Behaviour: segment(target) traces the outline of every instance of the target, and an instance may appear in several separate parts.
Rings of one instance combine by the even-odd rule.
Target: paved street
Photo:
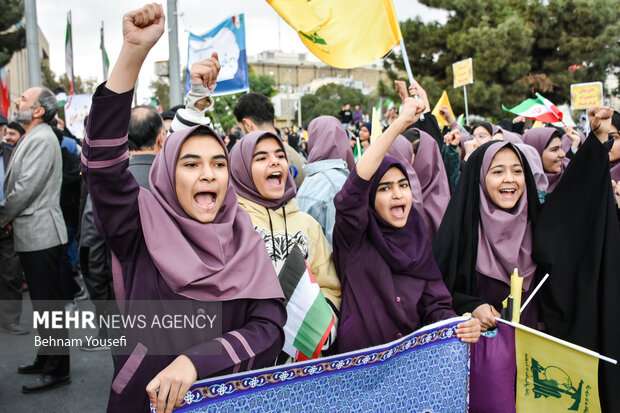
[[[37,376],[17,374],[17,366],[34,360],[35,354],[34,348],[28,356],[28,351],[23,349],[33,348],[34,344],[35,329],[27,335],[16,336],[0,331],[0,395],[0,412],[23,412],[27,413],[52,412],[82,413],[87,412],[105,412],[113,370],[112,359],[109,351],[85,352],[78,349],[72,349],[71,356],[71,384],[42,393],[28,394],[23,394],[20,386]],[[32,327],[32,309],[27,292],[24,296],[24,311],[22,317],[22,324]],[[92,303],[88,300],[79,302],[79,309],[93,309]]]

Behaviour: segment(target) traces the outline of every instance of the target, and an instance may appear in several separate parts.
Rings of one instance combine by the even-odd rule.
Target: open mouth
[[[396,206],[392,206],[390,209],[390,214],[396,218],[401,218],[405,216],[405,206],[403,205],[398,205]]]
[[[512,198],[516,192],[516,189],[500,189],[499,192],[502,197],[507,198]]]
[[[199,207],[208,210],[214,208],[217,197],[217,194],[214,192],[200,192],[194,195],[194,200]]]
[[[280,186],[282,182],[282,173],[280,172],[276,172],[269,174],[267,177],[267,182],[272,185],[275,186]]]

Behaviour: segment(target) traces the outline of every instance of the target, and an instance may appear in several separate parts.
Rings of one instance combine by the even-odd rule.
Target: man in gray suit
[[[151,167],[157,153],[162,149],[166,135],[166,130],[161,116],[157,110],[151,106],[146,105],[144,106],[137,106],[132,109],[128,133],[128,141],[130,153],[129,169],[140,186],[150,190],[149,177]]]
[[[64,310],[64,304],[61,300],[59,263],[62,247],[67,241],[67,231],[60,207],[60,193],[62,181],[62,159],[59,141],[48,123],[54,118],[58,106],[54,95],[48,88],[37,87],[26,90],[15,102],[17,111],[15,120],[24,126],[26,134],[15,147],[6,172],[4,187],[5,199],[0,204],[0,226],[4,231],[13,229],[14,249],[18,252],[35,311]],[[20,366],[17,371],[22,374],[42,374],[37,379],[22,388],[25,393],[42,391],[70,382],[69,369],[69,347],[41,347],[33,364]],[[39,325],[38,332],[41,337],[65,338],[69,335],[67,329],[49,329]]]

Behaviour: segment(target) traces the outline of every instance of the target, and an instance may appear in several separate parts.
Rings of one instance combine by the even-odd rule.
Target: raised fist
[[[213,52],[211,57],[209,58],[193,64],[190,73],[190,83],[202,83],[206,88],[213,89],[216,83],[219,72],[221,67],[219,61],[217,52]]]
[[[601,142],[604,142],[608,140],[608,134],[611,127],[611,122],[613,114],[613,110],[608,107],[603,106],[599,107],[596,107],[588,110],[587,114],[590,122],[592,133],[594,133]]]
[[[152,3],[127,13],[123,17],[123,37],[126,44],[145,48],[149,50],[155,45],[164,32],[165,24],[165,17],[162,6],[156,3]]]
[[[409,125],[415,123],[419,118],[422,113],[424,113],[425,105],[421,100],[416,99],[408,97],[404,100],[400,111],[400,115],[398,119],[402,119],[404,121]]]

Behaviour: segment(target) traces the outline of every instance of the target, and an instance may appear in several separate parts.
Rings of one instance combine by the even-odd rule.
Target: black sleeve
[[[618,226],[618,209],[614,201],[609,166],[608,149],[594,135],[590,134],[564,172],[562,178],[552,193],[548,194],[535,226],[534,239],[534,259],[551,275],[541,291],[540,304],[544,322],[550,334],[616,359],[620,358],[620,332],[617,319],[620,309],[618,294],[620,290],[620,232]],[[602,405],[606,406],[605,411],[620,411],[620,394],[617,390],[620,382],[620,368],[601,363],[599,374],[599,388]],[[571,223],[570,227],[565,224],[568,219]]]

